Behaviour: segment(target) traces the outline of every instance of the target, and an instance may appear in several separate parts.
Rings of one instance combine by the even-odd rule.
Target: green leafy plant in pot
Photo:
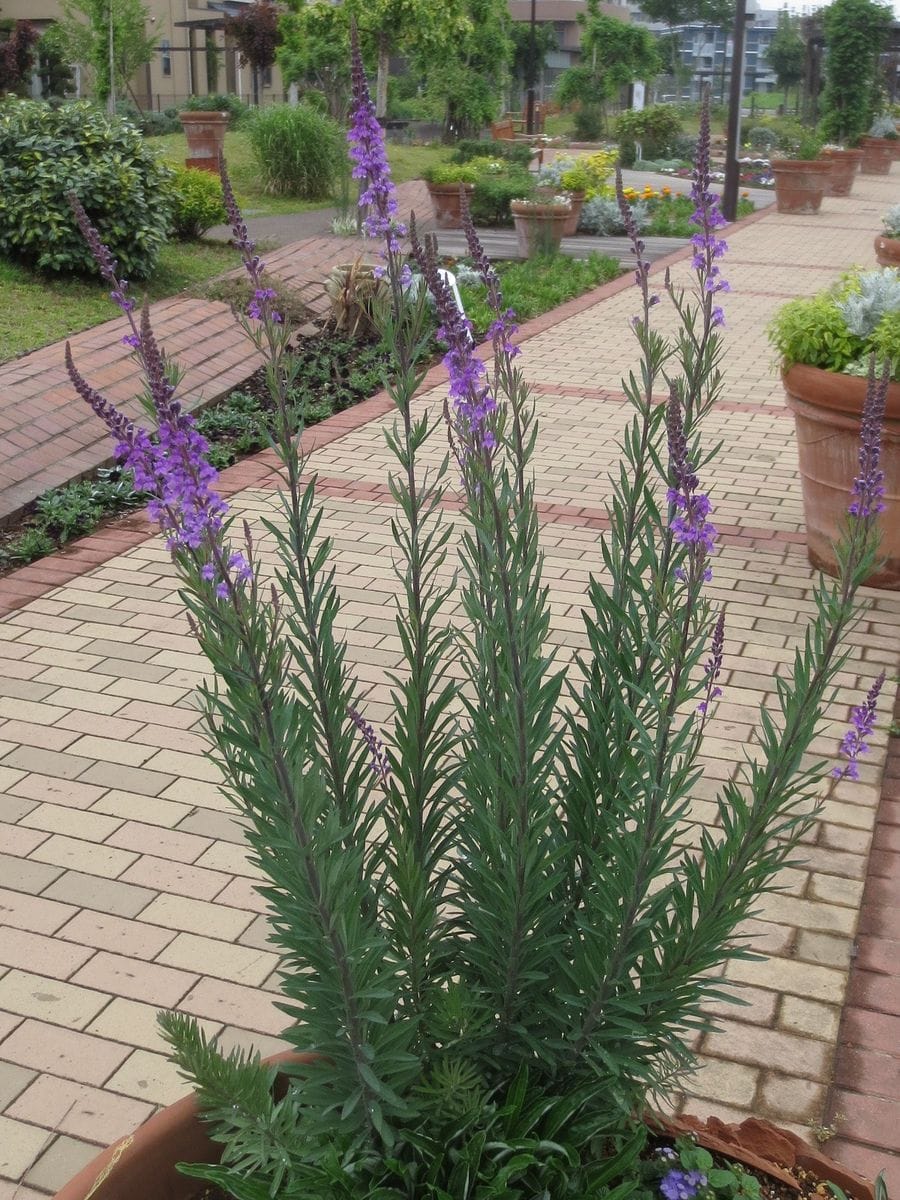
[[[701,442],[703,420],[721,389],[722,220],[710,188],[708,111],[703,112],[693,197],[697,205],[696,284],[690,294],[665,286],[690,335],[667,342],[650,326],[657,300],[620,181],[618,202],[638,260],[634,333],[641,366],[624,383],[631,410],[599,557],[612,582],[590,581],[583,645],[574,665],[553,655],[533,461],[539,426],[516,356],[514,316],[469,222],[470,251],[494,307],[492,370],[474,353],[470,328],[432,254],[411,228],[411,256],[435,298],[447,350],[449,451],[443,406],[413,406],[432,340],[424,289],[412,300],[383,141],[354,44],[352,154],[365,186],[366,232],[382,241],[385,289],[378,317],[396,364],[387,386],[396,410],[384,433],[390,454],[400,666],[390,678],[394,715],[382,734],[373,727],[339,627],[341,604],[316,492],[287,419],[276,446],[285,479],[280,514],[265,524],[266,549],[230,521],[191,419],[176,405],[147,311],[136,319],[111,259],[81,212],[81,224],[129,319],[160,427],[156,443],[119,413],[66,360],[77,391],[108,424],[168,539],[194,632],[217,677],[203,692],[210,734],[260,870],[282,953],[287,1042],[315,1056],[277,1071],[237,1051],[223,1057],[190,1018],[167,1013],[161,1022],[223,1159],[181,1168],[242,1200],[282,1197],[465,1200],[538,1196],[625,1200],[640,1189],[648,1107],[693,1068],[692,1036],[709,1025],[704,1002],[730,993],[715,968],[749,953],[737,930],[817,817],[815,797],[827,774],[806,756],[840,666],[842,636],[854,623],[855,595],[875,556],[877,482],[862,480],[868,510],[850,519],[839,584],[819,582],[811,630],[759,727],[757,752],[718,793],[719,826],[704,826],[687,849],[682,841],[708,723],[725,679],[728,619],[706,594],[719,540],[705,483],[712,458]],[[226,208],[255,293],[242,324],[266,360],[274,405],[286,406],[295,372],[286,330],[226,180]],[[868,726],[858,725],[838,771],[854,770]],[[877,389],[872,388],[870,454],[877,455]],[[451,523],[444,502],[457,486],[461,499]],[[669,400],[656,404],[665,369]]]
[[[899,141],[894,117],[889,112],[876,117],[868,134],[860,138],[859,145],[863,153],[860,166],[860,174],[888,175],[892,164],[897,155]]]
[[[839,544],[847,506],[851,503],[849,482],[860,438],[870,362],[880,374],[886,372],[882,455],[884,519],[880,558],[866,581],[875,586],[900,588],[900,383],[900,273],[894,268],[848,274],[830,291],[815,297],[792,300],[780,309],[770,326],[770,338],[780,357],[788,403],[795,415],[810,561],[834,575],[840,568]]]
[[[791,142],[789,156],[771,159],[771,169],[775,181],[776,205],[779,213],[798,215],[811,215],[819,212],[823,198],[828,189],[833,162],[828,158],[819,158],[823,145],[822,140],[809,130],[804,132]]]
[[[876,236],[875,241],[876,260],[881,267],[900,267],[900,204],[891,207],[882,217],[883,233]]]
[[[461,193],[471,194],[478,178],[490,159],[474,159],[461,163],[440,163],[427,168],[423,174],[432,204],[436,221],[441,228],[460,228],[462,223],[462,202]]]

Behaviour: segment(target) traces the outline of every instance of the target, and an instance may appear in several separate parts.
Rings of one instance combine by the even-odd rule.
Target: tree
[[[775,74],[778,85],[784,92],[786,107],[789,88],[798,87],[798,108],[799,106],[799,86],[804,78],[806,59],[806,45],[799,31],[799,19],[784,9],[779,13],[777,29],[766,51],[766,61]]]
[[[34,25],[26,21],[0,22],[0,94],[8,92],[19,92],[24,89],[32,71],[36,55],[35,47],[40,38],[40,33]]]
[[[324,96],[329,115],[342,123],[347,113],[350,86],[349,19],[346,6],[323,0],[307,3],[303,0],[288,0],[291,10],[281,16],[280,27],[283,40],[277,51],[277,60],[286,83],[297,83],[302,89],[317,92]]]
[[[531,23],[517,22],[512,23],[510,30],[513,52],[511,67],[514,78],[521,79],[524,90],[536,86],[541,74],[541,69],[549,52],[558,48],[558,41],[554,25],[548,21],[536,23],[532,28]]]
[[[677,78],[680,62],[680,42],[677,27],[699,21],[714,28],[727,28],[733,24],[734,5],[733,0],[640,0],[639,6],[642,12],[652,20],[666,24],[668,28],[668,39],[671,58],[668,70]]]
[[[260,97],[260,81],[262,73],[272,67],[276,60],[277,50],[282,38],[279,26],[279,15],[275,6],[270,0],[253,0],[253,2],[237,15],[225,17],[224,26],[225,34],[234,40],[239,50],[241,66],[249,65],[252,71],[253,103],[258,106]]]
[[[605,103],[626,85],[639,79],[649,79],[658,74],[661,64],[654,37],[647,29],[605,15],[600,10],[599,0],[588,0],[588,11],[577,16],[582,27],[580,63],[562,72],[557,84],[556,97],[563,105],[577,100],[581,105],[579,134],[596,137],[605,121]]]
[[[871,124],[877,99],[878,63],[879,54],[885,48],[893,18],[892,7],[869,0],[835,0],[825,11],[823,19],[827,53],[825,65],[826,81],[822,99],[822,131],[830,141],[855,143]]]
[[[63,54],[67,61],[89,66],[92,71],[96,98],[102,102],[108,101],[113,87],[117,94],[125,92],[131,79],[139,68],[153,60],[157,37],[146,33],[148,10],[139,0],[61,0],[62,20],[45,34],[45,40],[50,39],[49,46]],[[110,62],[114,76],[110,79]]]
[[[508,80],[513,48],[506,0],[466,0],[466,29],[436,55],[432,53],[417,57],[417,65],[427,82],[427,94],[444,105],[444,135],[446,139],[476,136],[485,124],[496,118],[501,97]]]

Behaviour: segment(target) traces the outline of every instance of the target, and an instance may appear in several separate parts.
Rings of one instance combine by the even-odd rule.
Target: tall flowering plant
[[[632,323],[641,365],[624,383],[632,411],[586,603],[584,649],[567,665],[548,647],[551,618],[531,465],[540,433],[517,360],[515,315],[504,304],[499,280],[467,219],[468,246],[495,310],[490,361],[475,355],[471,328],[414,221],[403,230],[355,41],[351,152],[387,284],[378,318],[392,351],[395,415],[384,436],[395,461],[390,476],[400,664],[390,679],[393,716],[377,731],[337,630],[341,604],[319,505],[287,409],[294,368],[287,331],[261,278],[262,267],[225,179],[227,209],[255,295],[242,325],[267,358],[284,482],[280,516],[264,525],[278,561],[270,573],[248,527],[237,537],[190,417],[181,410],[145,311],[138,322],[114,263],[79,214],[145,368],[158,437],[138,429],[88,385],[69,356],[71,378],[155,496],[154,512],[169,540],[192,626],[217,678],[204,692],[209,731],[258,864],[282,955],[287,1041],[315,1056],[289,1068],[287,1089],[273,1091],[274,1069],[236,1050],[224,1057],[190,1018],[164,1013],[161,1024],[223,1151],[222,1165],[183,1167],[241,1200],[275,1197],[602,1197],[623,1200],[637,1188],[646,1108],[692,1069],[691,1037],[707,1024],[703,1003],[728,993],[715,968],[747,953],[737,931],[816,817],[815,793],[828,770],[805,757],[872,557],[879,503],[878,435],[884,384],[872,381],[866,438],[838,581],[818,585],[815,618],[758,731],[759,751],[718,792],[719,822],[683,845],[690,797],[703,773],[702,738],[721,691],[728,618],[708,597],[718,550],[711,457],[699,440],[703,418],[721,392],[722,223],[708,177],[709,123],[704,113],[695,183],[694,287],[681,291],[667,275],[658,293],[619,180],[620,211],[635,243],[638,311]],[[435,299],[450,385],[443,412],[414,402],[431,336],[424,291],[412,300],[403,248],[408,233],[410,254]],[[853,765],[873,725],[877,690],[856,711],[842,750]],[[674,303],[682,331],[669,341],[651,327],[654,307]],[[675,1168],[663,1180],[668,1197],[696,1186]],[[455,491],[459,517],[446,516]]]

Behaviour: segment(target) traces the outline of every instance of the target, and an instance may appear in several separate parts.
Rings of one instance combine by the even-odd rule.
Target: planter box
[[[786,159],[773,159],[771,165],[775,186],[777,211],[784,214],[807,215],[818,213],[830,180],[832,165],[830,161],[820,160],[809,161]]]
[[[474,183],[458,183],[438,184],[426,183],[433,208],[435,219],[439,227],[443,229],[458,229],[462,227],[462,201],[461,190],[470,198],[474,190]]]
[[[228,113],[195,111],[179,113],[179,118],[183,126],[188,144],[188,155],[185,161],[187,167],[202,169],[219,174],[219,162],[224,152],[224,140],[229,118]]]
[[[555,204],[537,204],[518,201],[513,201],[510,206],[517,235],[519,252],[524,257],[529,258],[541,255],[558,253],[567,222],[571,219],[571,209],[569,205]]]
[[[877,235],[874,242],[876,256],[876,260],[880,266],[887,267],[900,268],[900,239],[891,238],[884,235]]]
[[[845,197],[851,194],[853,182],[858,172],[863,155],[862,150],[834,150],[822,156],[822,161],[831,161],[832,167],[828,188],[826,195],[834,197]]]
[[[860,139],[860,147],[862,151],[862,158],[860,168],[860,174],[871,174],[886,175],[890,173],[891,166],[894,160],[899,144],[896,139],[878,138],[865,136]]]
[[[866,379],[795,364],[783,376],[788,406],[794,411],[809,559],[814,566],[833,576],[838,572],[834,546],[846,525],[853,480],[858,473],[860,422],[867,386]],[[866,583],[877,588],[900,589],[900,384],[889,385],[882,443],[881,469],[884,473],[885,509],[880,518],[879,564]]]

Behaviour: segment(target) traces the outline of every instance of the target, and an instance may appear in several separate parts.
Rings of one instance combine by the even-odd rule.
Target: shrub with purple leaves
[[[754,752],[725,783],[705,781],[718,813],[685,845],[685,821],[704,772],[703,744],[731,669],[728,618],[709,587],[723,549],[716,525],[716,461],[701,441],[704,419],[723,392],[720,329],[728,302],[721,217],[709,183],[709,111],[702,114],[692,198],[695,228],[692,284],[685,290],[648,267],[638,227],[618,180],[618,209],[636,256],[633,332],[640,366],[622,383],[631,409],[585,603],[583,639],[573,663],[554,654],[533,461],[541,431],[518,361],[517,318],[466,214],[468,253],[490,299],[492,359],[477,356],[469,322],[429,240],[401,225],[358,46],[353,47],[351,151],[366,207],[365,226],[378,239],[383,286],[372,312],[392,353],[389,488],[398,666],[387,678],[391,708],[375,707],[355,671],[323,507],[288,410],[297,372],[288,331],[226,177],[225,204],[254,296],[241,324],[268,363],[283,487],[279,514],[238,536],[145,313],[138,318],[113,259],[76,205],[76,212],[143,365],[159,433],[154,440],[95,391],[69,355],[71,378],[154,498],[153,509],[172,551],[194,632],[216,675],[202,690],[209,733],[274,913],[288,1044],[316,1054],[273,1092],[275,1070],[237,1049],[223,1055],[192,1018],[166,1012],[160,1024],[223,1153],[221,1164],[181,1167],[240,1200],[315,1196],[324,1200],[505,1200],[512,1197],[645,1198],[646,1108],[694,1069],[695,1031],[708,1027],[707,1002],[731,996],[725,965],[747,952],[737,933],[817,818],[814,800],[829,778],[807,755],[842,661],[841,638],[854,623],[855,595],[874,558],[878,515],[880,411],[885,383],[873,383],[840,579],[819,582],[810,629],[757,730]],[[718,1181],[709,1163],[682,1150],[655,1161],[651,1200],[695,1200]],[[412,404],[425,370],[432,323],[422,286],[412,296],[407,251],[438,309],[449,382],[443,404]],[[843,751],[855,763],[876,718],[877,691],[856,711]],[[652,326],[658,305],[673,305],[684,332],[666,341]]]

